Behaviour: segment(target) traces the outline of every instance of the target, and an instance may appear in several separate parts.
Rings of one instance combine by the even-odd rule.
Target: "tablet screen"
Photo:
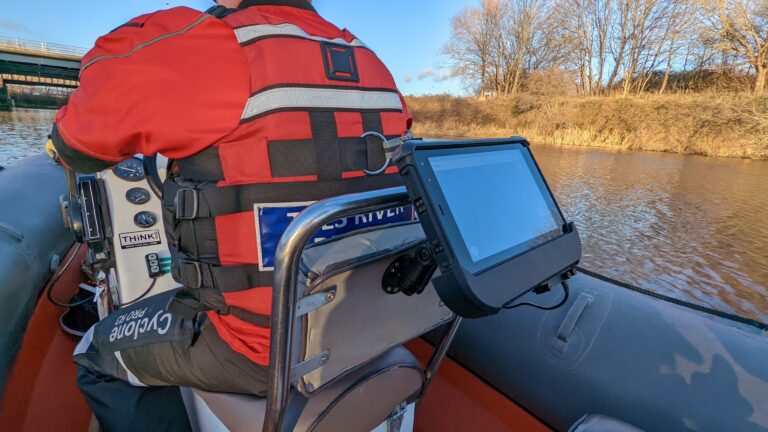
[[[521,253],[562,234],[563,219],[527,149],[523,148],[507,149],[501,150],[428,157],[430,164],[460,233],[470,259],[475,263],[505,251],[511,251],[514,255]]]

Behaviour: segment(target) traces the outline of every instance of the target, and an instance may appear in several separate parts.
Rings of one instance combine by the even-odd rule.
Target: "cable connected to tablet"
[[[514,304],[514,301],[508,303],[501,307],[504,309],[513,309],[519,307],[525,306],[529,306],[538,309],[548,311],[557,309],[563,306],[567,301],[569,297],[569,286],[567,281],[563,280],[560,284],[563,288],[564,295],[561,301],[556,304],[552,306],[543,306],[533,303],[525,302]],[[534,288],[533,293],[540,294],[549,291],[549,288],[545,291],[537,292]]]

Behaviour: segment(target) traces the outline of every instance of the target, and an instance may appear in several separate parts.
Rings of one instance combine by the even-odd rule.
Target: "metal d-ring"
[[[366,169],[363,170],[364,173],[372,176],[379,175],[385,172],[392,160],[391,157],[387,157],[382,167],[378,169],[373,171]],[[370,136],[373,136],[382,140],[382,145],[386,153],[388,141],[386,137],[380,133],[371,131],[362,134],[359,138],[366,138]]]

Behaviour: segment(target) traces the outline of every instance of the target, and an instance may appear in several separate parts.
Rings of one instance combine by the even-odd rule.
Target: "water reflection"
[[[51,128],[56,111],[50,110],[34,110],[19,109],[9,112],[0,112],[0,166],[8,166],[30,155],[44,152],[44,145]]]
[[[638,152],[622,152],[546,146],[535,146],[533,150],[566,214],[578,223],[584,242],[584,266],[650,290],[766,321],[768,317],[768,229],[764,221],[768,213],[768,196],[762,188],[768,183],[768,162]]]
[[[768,225],[764,222],[768,214],[768,193],[763,189],[768,183],[768,162],[639,152],[625,152],[550,146],[533,146],[534,153],[567,216],[575,220],[582,235],[585,267],[651,290],[768,322]],[[10,113],[0,112],[0,165],[8,165],[28,155],[42,152],[44,143],[54,116],[55,111],[17,110]]]

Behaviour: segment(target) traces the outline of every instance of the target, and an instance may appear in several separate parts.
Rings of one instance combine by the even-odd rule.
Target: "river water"
[[[584,267],[653,291],[762,321],[768,320],[768,162],[642,152],[631,152],[539,145],[533,147],[534,153],[567,217],[575,221],[581,233],[584,247]],[[0,112],[0,165],[9,165],[29,155],[41,152],[54,115],[54,111],[18,110],[11,113]]]
[[[768,161],[717,158],[647,152],[627,152],[552,146],[534,146],[533,151],[566,216],[575,220],[582,237],[584,253],[584,267],[653,291],[768,322]]]
[[[34,110],[19,109],[9,112],[0,112],[0,166],[8,166],[30,155],[44,152],[44,147],[56,112],[52,110]]]

